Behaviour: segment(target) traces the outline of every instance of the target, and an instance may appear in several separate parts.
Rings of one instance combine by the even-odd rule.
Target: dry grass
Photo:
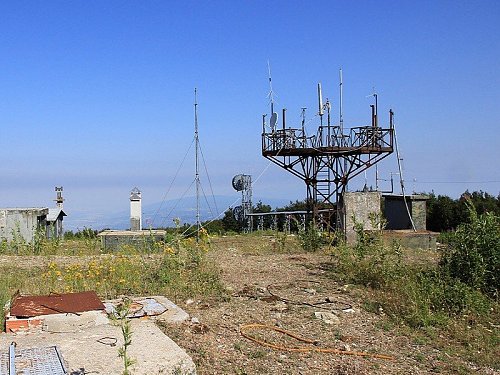
[[[3,305],[18,288],[23,294],[46,294],[52,291],[78,291],[84,289],[94,289],[103,297],[113,297],[122,294],[165,294],[200,320],[201,325],[164,326],[165,332],[190,354],[196,362],[199,374],[287,374],[398,374],[403,373],[426,374],[431,372],[495,374],[500,368],[498,322],[478,320],[474,315],[463,315],[440,327],[411,328],[380,309],[383,302],[381,294],[391,292],[354,285],[336,272],[334,259],[326,248],[316,253],[303,252],[297,237],[269,233],[211,238],[210,249],[204,254],[190,253],[187,244],[184,249],[146,255],[127,249],[126,254],[101,254],[90,241],[79,240],[65,241],[38,256],[0,256],[0,301]],[[242,338],[239,333],[240,324],[258,322],[276,325],[308,338],[319,340],[323,346],[361,350],[394,355],[397,361],[371,360],[314,353],[304,354],[280,352],[259,346]],[[269,285],[279,283],[279,296],[294,300],[315,301],[328,297],[353,306],[355,313],[334,312],[340,319],[341,325],[329,325],[314,317],[315,309],[310,306],[289,304],[269,298]],[[402,263],[430,267],[436,264],[437,252],[402,251]],[[310,280],[316,286],[304,288],[298,280]],[[398,295],[390,295],[396,302]]]

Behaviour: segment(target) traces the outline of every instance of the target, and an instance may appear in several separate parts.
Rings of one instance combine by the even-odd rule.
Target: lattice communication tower
[[[286,109],[282,110],[281,124],[278,124],[278,115],[274,110],[274,104],[271,95],[271,111],[269,124],[266,120],[267,114],[262,115],[262,155],[276,164],[304,181],[307,189],[308,211],[312,214],[318,225],[326,226],[328,230],[341,228],[344,221],[341,198],[349,181],[393,152],[394,133],[393,110],[389,110],[389,126],[384,128],[378,125],[378,109],[377,94],[372,94],[376,102],[371,106],[371,125],[344,128],[341,109],[338,124],[333,124],[331,117],[331,104],[328,100],[323,104],[321,84],[318,84],[319,124],[314,134],[306,134],[305,108],[302,109],[301,124],[290,127],[286,119]]]

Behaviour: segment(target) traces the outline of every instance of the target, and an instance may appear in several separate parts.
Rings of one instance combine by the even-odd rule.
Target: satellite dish
[[[233,188],[237,191],[242,191],[244,188],[244,179],[243,175],[240,174],[233,177],[232,184]]]
[[[278,116],[276,112],[273,112],[271,116],[270,123],[271,129],[274,129],[276,126],[278,120]]]
[[[238,221],[242,221],[244,218],[244,211],[242,206],[241,205],[233,208],[233,214],[234,218]]]
[[[232,180],[232,184],[233,188],[237,191],[241,191],[251,189],[251,175],[240,174],[235,176],[234,176]]]

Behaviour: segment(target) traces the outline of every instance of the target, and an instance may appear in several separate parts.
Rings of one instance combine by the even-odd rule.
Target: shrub
[[[448,278],[436,269],[422,269],[418,270],[405,268],[400,278],[389,286],[388,292],[380,296],[386,313],[396,320],[404,322],[412,327],[443,326],[447,324],[450,317],[457,316],[465,312],[480,315],[489,313],[490,301],[480,292],[471,288],[458,280]]]
[[[365,231],[363,225],[354,219],[357,238],[356,244],[352,247],[345,244],[339,246],[333,251],[338,255],[339,269],[346,276],[349,281],[361,284],[366,286],[381,287],[388,284],[397,277],[400,271],[401,253],[399,245],[395,242],[388,246],[384,243],[382,236],[382,230],[385,226],[385,223],[380,216],[372,215],[371,218],[373,228],[378,228],[380,229],[369,231]]]
[[[494,220],[490,213],[481,218],[476,216],[467,224],[457,230],[457,234],[450,234],[455,245],[461,244],[462,253],[457,253],[453,248],[443,255],[440,267],[431,265],[425,266],[406,265],[401,262],[401,253],[398,244],[387,245],[383,243],[381,230],[365,231],[360,223],[354,223],[358,242],[353,246],[342,245],[335,249],[338,259],[338,270],[348,281],[374,288],[372,294],[376,300],[369,302],[382,308],[388,315],[413,327],[438,326],[447,324],[450,318],[465,313],[480,316],[486,316],[490,313],[491,301],[477,285],[485,285],[481,280],[489,280],[498,277],[498,220]],[[373,215],[372,227],[383,228],[383,221]],[[497,273],[493,275],[489,267],[493,267],[495,255]],[[480,275],[472,278],[476,283],[469,283],[470,275]],[[461,275],[461,268],[469,270]],[[494,257],[490,252],[496,252]],[[488,259],[487,264],[482,259]],[[478,253],[484,254],[478,257]]]
[[[458,280],[472,288],[480,290],[492,298],[498,298],[500,285],[500,221],[498,216],[491,212],[478,215],[473,205],[469,202],[467,206],[469,214],[470,222],[459,225],[456,231],[450,236],[449,245],[443,254],[440,264],[440,269],[447,275]]]
[[[314,252],[318,250],[324,243],[324,241],[321,233],[318,229],[314,221],[310,221],[309,224],[305,230],[301,229],[298,234],[300,239],[300,244],[302,248],[306,251]]]

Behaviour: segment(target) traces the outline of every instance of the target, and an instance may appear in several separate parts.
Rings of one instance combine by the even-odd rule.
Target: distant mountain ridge
[[[168,200],[163,203],[159,202],[142,205],[143,228],[154,227],[169,227],[173,226],[173,219],[178,218],[184,223],[194,223],[196,220],[196,197],[186,197],[180,200],[176,199]],[[68,216],[64,221],[64,229],[75,231],[85,228],[91,228],[96,230],[111,229],[123,230],[130,228],[130,210],[105,213],[81,211],[67,212]],[[218,196],[208,199],[209,207],[205,198],[200,198],[200,220],[205,221],[223,217],[226,210],[241,204],[241,196]],[[282,199],[258,197],[254,197],[253,202],[254,205],[260,201],[271,206],[272,208],[281,207],[289,204],[290,200]],[[215,206],[216,204],[218,212],[216,212]]]

